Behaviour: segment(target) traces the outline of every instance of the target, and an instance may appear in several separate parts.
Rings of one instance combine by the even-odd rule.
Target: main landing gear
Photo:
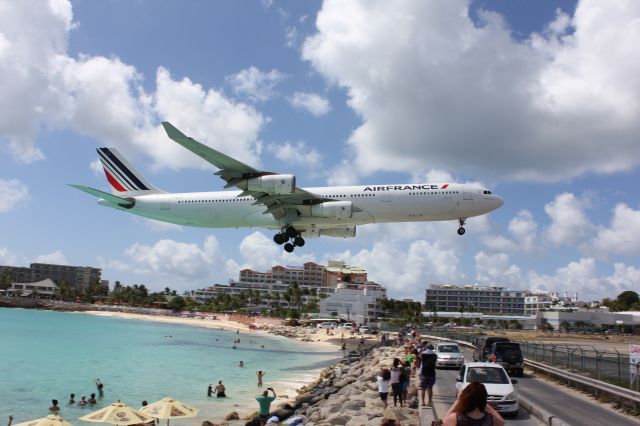
[[[273,238],[274,242],[280,245],[284,244],[284,250],[289,253],[293,252],[296,246],[299,247],[303,247],[305,244],[305,240],[301,237],[301,233],[292,226],[288,225],[283,227],[280,233],[276,234]]]
[[[463,235],[465,234],[465,230],[464,226],[466,222],[466,218],[460,218],[458,219],[459,223],[459,227],[457,231],[458,235],[462,236]]]

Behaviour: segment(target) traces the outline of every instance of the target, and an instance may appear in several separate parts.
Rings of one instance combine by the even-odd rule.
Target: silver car
[[[436,344],[435,351],[437,356],[436,367],[453,367],[460,368],[464,363],[464,356],[460,348],[456,343],[448,342],[444,342]]]

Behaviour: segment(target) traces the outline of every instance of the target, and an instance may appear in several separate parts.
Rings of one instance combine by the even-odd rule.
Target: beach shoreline
[[[330,353],[335,351],[335,359],[328,360],[325,367],[310,369],[299,375],[285,380],[277,380],[267,385],[277,390],[278,398],[274,406],[292,403],[298,396],[300,390],[318,381],[324,369],[340,363],[343,355],[349,351],[372,346],[378,340],[369,336],[364,345],[360,344],[360,336],[338,333],[310,327],[296,327],[277,325],[257,324],[250,326],[242,322],[227,319],[221,315],[206,315],[195,318],[189,318],[164,315],[157,315],[116,311],[82,311],[76,313],[105,317],[117,318],[136,321],[145,321],[236,332],[245,336],[267,336],[274,337],[279,336],[309,346],[313,351]],[[214,418],[197,417],[192,419],[185,419],[181,422],[187,426],[198,426],[205,420],[212,421],[216,424],[243,425],[257,410],[257,404],[251,398],[234,405],[233,411],[238,412],[239,420],[224,421],[227,413],[222,413]],[[344,342],[347,348],[345,352],[340,350]],[[256,395],[263,390],[258,388]]]

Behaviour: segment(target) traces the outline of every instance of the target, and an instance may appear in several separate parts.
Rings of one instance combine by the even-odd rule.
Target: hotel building
[[[427,310],[442,311],[500,313],[505,314],[519,314],[521,315],[525,313],[525,297],[529,296],[528,292],[524,290],[509,290],[503,287],[476,286],[470,285],[431,285],[426,291],[425,305]]]

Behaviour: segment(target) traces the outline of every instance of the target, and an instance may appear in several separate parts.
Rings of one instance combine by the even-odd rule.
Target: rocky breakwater
[[[337,364],[322,371],[319,379],[299,390],[299,395],[289,402],[281,405],[271,413],[282,421],[293,416],[301,416],[305,426],[331,426],[335,425],[358,426],[379,425],[383,416],[383,405],[378,392],[376,377],[382,369],[391,367],[393,358],[403,356],[403,349],[388,347],[379,347],[371,350],[367,355],[363,356],[359,353],[352,353],[346,356]],[[420,424],[416,386],[416,378],[412,377],[409,388],[409,402],[403,407],[393,407],[393,397],[389,395],[389,408],[403,426],[416,426]]]

